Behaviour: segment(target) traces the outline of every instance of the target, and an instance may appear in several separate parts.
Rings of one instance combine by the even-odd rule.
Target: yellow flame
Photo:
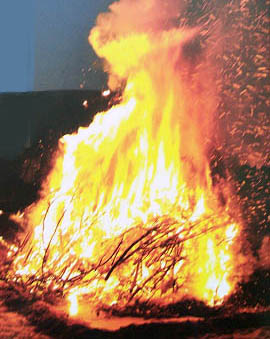
[[[211,135],[212,116],[217,103],[211,89],[211,78],[204,77],[198,70],[194,73],[191,66],[181,55],[182,45],[192,38],[194,33],[185,33],[177,28],[156,34],[149,32],[128,35],[102,44],[99,30],[94,30],[90,38],[101,56],[105,55],[111,64],[112,72],[127,81],[122,102],[106,112],[98,113],[89,127],[79,129],[77,133],[62,137],[52,171],[44,183],[40,201],[28,208],[24,217],[33,231],[33,236],[19,255],[15,258],[14,265],[17,275],[26,280],[32,275],[41,280],[44,288],[53,290],[63,283],[70,306],[70,315],[78,313],[78,297],[85,293],[94,302],[109,305],[130,303],[134,296],[142,301],[151,300],[161,303],[169,303],[185,297],[193,297],[212,305],[223,302],[224,298],[232,291],[236,283],[235,277],[234,240],[238,233],[239,227],[219,204],[212,189],[206,152],[207,141]],[[52,277],[46,280],[44,276]]]
[[[75,294],[70,294],[67,298],[70,304],[69,305],[69,312],[70,316],[74,316],[78,314],[79,308],[78,302],[78,298],[77,294],[73,293]]]

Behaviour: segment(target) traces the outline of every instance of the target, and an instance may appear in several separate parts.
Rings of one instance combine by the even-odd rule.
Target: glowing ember
[[[86,108],[88,108],[88,101],[86,100],[83,101],[83,106]]]
[[[110,95],[111,93],[111,92],[108,88],[106,91],[105,89],[102,93],[103,96],[106,97]]]
[[[71,315],[78,313],[78,299],[85,294],[95,308],[113,304],[124,306],[139,301],[150,301],[165,305],[189,297],[204,301],[210,305],[220,304],[231,293],[236,283],[236,262],[234,257],[239,247],[234,243],[241,229],[230,215],[227,207],[220,206],[212,187],[206,152],[212,129],[212,118],[216,108],[216,98],[212,83],[211,70],[207,65],[206,51],[201,52],[201,61],[195,66],[183,53],[183,48],[197,37],[197,31],[186,32],[176,27],[164,27],[157,23],[169,21],[161,17],[166,8],[161,0],[146,6],[142,18],[148,18],[151,12],[153,20],[142,21],[129,34],[120,32],[119,25],[115,25],[115,31],[108,30],[122,8],[128,4],[136,9],[137,2],[121,1],[111,5],[111,14],[100,16],[97,27],[91,32],[90,39],[98,55],[107,59],[111,72],[109,85],[114,88],[119,80],[126,80],[122,102],[106,112],[99,113],[88,128],[80,128],[77,134],[64,136],[59,142],[59,150],[54,167],[43,186],[40,200],[25,211],[24,220],[32,234],[16,257],[13,264],[17,277],[37,291],[49,292],[60,291],[69,299]],[[166,10],[172,20],[175,12],[170,6]]]

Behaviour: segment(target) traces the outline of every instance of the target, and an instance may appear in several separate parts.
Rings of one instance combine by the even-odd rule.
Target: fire
[[[76,293],[72,294],[70,294],[67,299],[70,302],[69,313],[72,317],[73,316],[78,314],[78,301]]]
[[[106,58],[110,66],[111,76],[108,83],[112,88],[122,78],[126,83],[121,103],[104,112],[98,113],[88,128],[80,128],[77,133],[64,136],[59,143],[59,148],[52,171],[43,185],[40,200],[25,210],[24,218],[31,235],[17,255],[13,264],[18,279],[31,286],[38,293],[61,291],[70,303],[70,314],[77,314],[79,300],[85,296],[97,307],[112,305],[124,306],[139,301],[150,301],[165,305],[189,297],[201,300],[210,305],[221,304],[234,288],[237,282],[235,257],[237,248],[235,240],[239,235],[240,227],[230,214],[227,207],[220,206],[212,186],[206,151],[212,132],[212,120],[217,104],[210,71],[202,62],[195,66],[183,55],[183,49],[198,34],[196,30],[188,32],[176,27],[163,30],[150,29],[106,38],[100,17],[100,24],[91,32],[90,39],[99,56]]]
[[[106,97],[110,95],[111,93],[111,92],[108,88],[106,91],[105,89],[102,93],[103,96]]]

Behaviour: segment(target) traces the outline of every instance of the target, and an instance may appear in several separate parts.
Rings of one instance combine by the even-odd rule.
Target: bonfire
[[[241,255],[242,237],[241,220],[229,186],[222,179],[214,181],[210,170],[209,150],[213,147],[214,123],[218,100],[215,84],[217,80],[213,58],[213,40],[208,46],[204,32],[199,28],[187,28],[179,24],[178,2],[119,1],[110,5],[109,12],[98,17],[96,26],[90,33],[89,40],[99,57],[103,58],[109,75],[108,86],[112,92],[121,88],[121,100],[107,111],[98,113],[90,125],[60,139],[58,149],[52,161],[52,169],[42,186],[39,200],[24,210],[17,218],[25,230],[20,244],[9,248],[8,256],[11,260],[8,279],[24,286],[34,295],[65,298],[70,303],[70,313],[75,314],[83,301],[89,302],[94,310],[115,308],[120,310],[142,304],[164,306],[192,298],[211,307],[224,303],[244,275],[243,269],[246,259]],[[133,14],[140,11],[140,17]]]

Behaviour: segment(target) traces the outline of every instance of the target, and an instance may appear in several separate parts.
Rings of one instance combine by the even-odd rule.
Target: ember
[[[104,96],[105,97],[110,95],[111,93],[109,89],[105,90],[102,92],[103,97]]]
[[[200,44],[201,34],[200,29],[183,29],[177,24],[179,3],[172,1],[166,4],[160,0],[147,5],[143,0],[135,2],[127,0],[111,4],[109,13],[100,15],[89,39],[99,56],[106,59],[110,75],[108,85],[112,91],[125,84],[121,103],[104,112],[98,114],[88,128],[80,128],[76,134],[63,136],[59,143],[59,150],[54,162],[54,166],[43,186],[40,200],[24,211],[23,222],[30,232],[15,255],[10,276],[28,287],[34,294],[63,294],[70,303],[70,314],[76,314],[80,299],[87,298],[96,309],[113,305],[121,307],[149,301],[161,305],[165,305],[187,298],[194,298],[212,306],[220,304],[231,294],[240,278],[239,266],[244,260],[240,254],[241,225],[234,215],[236,208],[230,198],[229,188],[212,184],[207,153],[213,133],[213,119],[217,106],[217,96],[214,86],[214,70],[206,47]]]
[[[83,101],[83,106],[86,108],[88,108],[88,101],[86,100]]]

